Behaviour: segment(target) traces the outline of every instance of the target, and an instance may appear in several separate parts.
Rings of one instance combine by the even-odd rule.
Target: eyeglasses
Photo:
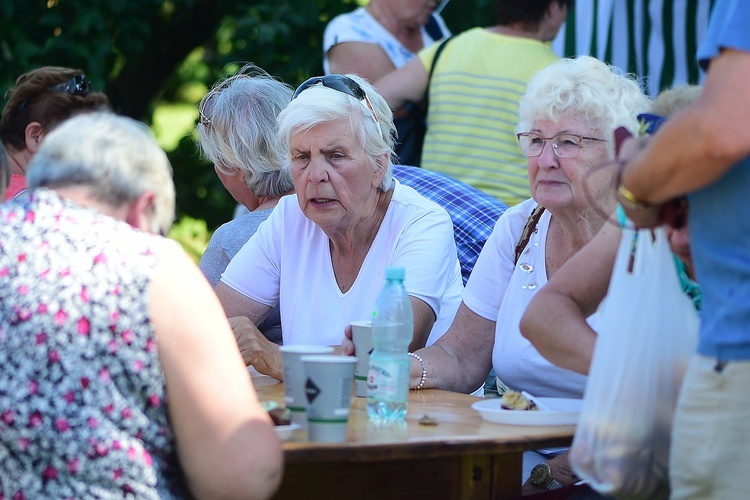
[[[517,136],[521,150],[526,157],[536,157],[540,156],[547,141],[551,141],[553,150],[556,156],[560,158],[572,158],[577,156],[583,145],[584,140],[605,142],[603,139],[588,137],[572,134],[561,134],[551,137],[543,137],[533,133],[518,133]]]
[[[212,126],[212,120],[207,115],[207,109],[211,100],[217,96],[220,93],[228,88],[234,79],[234,77],[222,82],[211,89],[209,93],[204,96],[199,104],[199,121],[206,129],[210,129]]]
[[[296,99],[302,92],[315,85],[321,84],[325,87],[329,88],[348,95],[366,104],[370,111],[376,123],[379,127],[379,121],[372,105],[365,92],[357,82],[350,78],[343,75],[334,74],[320,77],[314,77],[307,80],[300,85],[295,91],[292,97],[292,100]]]
[[[55,92],[64,92],[73,95],[77,95],[85,98],[91,92],[91,84],[85,75],[76,75],[68,81],[52,86],[47,90]],[[18,107],[19,111],[25,107],[28,101],[28,99],[22,102]]]
[[[76,75],[70,80],[54,86],[48,90],[65,92],[72,95],[78,95],[82,97],[86,97],[90,93],[91,87],[90,83],[85,75]]]
[[[216,94],[212,92],[212,93],[205,97],[201,102],[199,106],[199,119],[201,124],[207,129],[211,128],[212,124],[211,119],[207,117],[205,113],[205,109],[210,99]]]

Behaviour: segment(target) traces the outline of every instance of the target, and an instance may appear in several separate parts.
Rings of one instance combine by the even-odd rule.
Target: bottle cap
[[[402,267],[386,267],[386,280],[403,280],[405,276],[405,269]]]

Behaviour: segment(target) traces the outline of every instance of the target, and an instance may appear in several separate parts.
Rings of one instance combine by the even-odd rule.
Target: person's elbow
[[[244,499],[251,498],[264,499],[272,497],[276,492],[281,484],[284,471],[283,449],[281,447],[276,432],[272,428],[263,438],[255,440],[258,444],[247,450],[247,456],[246,463],[236,469],[236,474],[243,478],[235,487],[232,492],[231,498]]]
[[[230,448],[222,458],[221,464],[208,465],[212,472],[208,474],[200,474],[192,477],[188,474],[189,487],[194,497],[200,499],[268,499],[278,490],[282,480],[284,467],[283,452],[273,427],[258,419],[251,419],[235,435],[227,436],[225,445]]]
[[[541,290],[530,302],[520,320],[519,327],[522,336],[539,349],[539,344],[543,342],[544,338],[544,329],[541,321],[545,314],[538,305],[543,297]]]

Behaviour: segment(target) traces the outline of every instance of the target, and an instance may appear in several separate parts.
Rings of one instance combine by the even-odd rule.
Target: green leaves
[[[252,62],[294,86],[311,76],[322,74],[322,37],[327,22],[338,14],[350,11],[366,1],[359,0],[0,0],[0,90],[4,93],[19,75],[39,66],[50,65],[79,68],[85,71],[95,91],[103,91],[109,96],[116,111],[151,123],[153,110],[162,103],[196,105],[208,88],[222,76],[235,70],[241,62]],[[207,221],[210,229],[230,218],[235,202],[224,189],[210,165],[200,161],[194,141],[188,136],[169,154],[175,173],[179,214]],[[491,25],[495,19],[494,0],[452,0],[442,14],[454,34],[476,25]]]

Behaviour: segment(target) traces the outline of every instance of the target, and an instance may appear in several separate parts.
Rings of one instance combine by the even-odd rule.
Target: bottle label
[[[408,381],[409,369],[408,357],[405,362],[397,360],[390,360],[378,359],[374,361],[371,357],[368,378],[368,398],[372,398],[376,400],[390,402],[403,402],[408,400],[409,380]]]

